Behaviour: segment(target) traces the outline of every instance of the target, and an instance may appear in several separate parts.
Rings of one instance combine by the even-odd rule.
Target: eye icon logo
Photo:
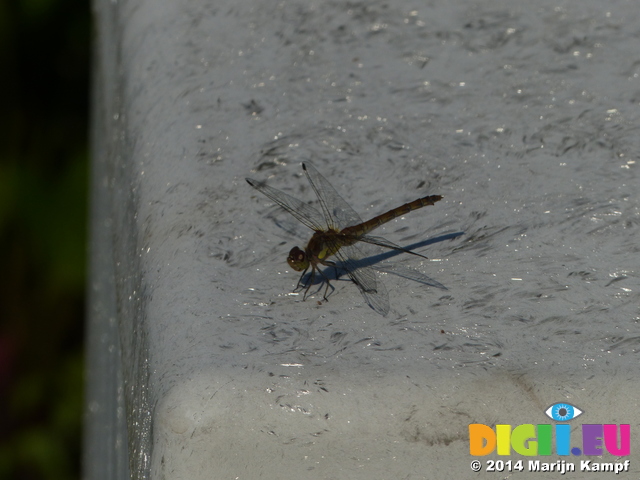
[[[583,413],[580,409],[570,404],[566,403],[557,403],[550,406],[545,412],[547,416],[556,421],[561,421],[561,422],[573,420],[579,416]]]

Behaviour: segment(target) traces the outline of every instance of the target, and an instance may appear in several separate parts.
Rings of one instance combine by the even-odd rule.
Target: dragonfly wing
[[[426,258],[428,258],[411,250],[402,247],[382,237],[376,236],[362,235],[357,237],[359,241],[399,251]]]
[[[363,290],[367,292],[374,293],[377,291],[378,283],[375,272],[370,266],[360,261],[356,258],[352,258],[356,256],[347,252],[352,249],[350,247],[342,247],[335,255],[341,264],[339,266],[347,272],[352,280]]]
[[[375,264],[372,268],[380,272],[392,274],[404,278],[426,285],[446,290],[448,289],[442,284],[434,280],[416,269],[395,263],[391,263],[382,261]]]
[[[384,273],[388,273],[426,285],[447,290],[445,286],[417,270],[412,268],[395,262],[378,259],[375,257],[386,256],[390,255],[388,251],[384,251],[376,244],[361,244],[343,247],[335,256],[339,256],[341,263],[347,263],[349,269],[356,273],[350,277],[363,278],[366,280],[353,280],[366,283],[371,274],[366,272],[371,269]],[[376,293],[366,292],[361,287],[361,293],[369,304],[374,310],[379,311],[377,305],[388,305],[388,293],[385,288],[382,281],[374,276]],[[347,260],[344,259],[345,255],[349,257]]]
[[[305,162],[303,166],[307,178],[318,198],[322,211],[329,226],[339,231],[348,226],[356,225],[362,223],[362,219],[352,207],[342,198],[328,181],[309,163]]]
[[[360,253],[358,249],[352,246],[344,246],[335,254],[339,261],[339,267],[346,271],[348,275],[357,286],[369,306],[378,313],[384,316],[388,314],[390,308],[388,296],[388,292],[382,282],[376,278],[376,274],[372,267],[358,262],[360,258]]]
[[[246,177],[246,180],[251,186],[286,210],[297,219],[312,230],[321,231],[326,230],[325,220],[322,215],[314,208],[306,203],[291,196],[281,191],[271,187],[262,182],[257,181]]]
[[[388,293],[383,283],[379,281],[377,283],[377,290],[375,293],[367,292],[360,288],[360,291],[367,304],[375,311],[381,315],[385,316],[389,313],[390,309],[390,305],[389,300]]]

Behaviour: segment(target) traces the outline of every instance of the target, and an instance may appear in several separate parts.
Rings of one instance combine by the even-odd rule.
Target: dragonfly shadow
[[[446,290],[445,286],[420,272],[412,268],[399,265],[388,260],[405,252],[390,249],[381,252],[372,254],[359,259],[351,259],[351,265],[359,268],[370,267],[380,272],[392,274],[418,282],[427,285]],[[319,284],[318,290],[313,293],[318,293],[321,289],[326,280],[333,281],[352,281],[348,278],[344,278],[344,275],[347,270],[340,262],[336,262],[336,267],[327,267],[312,279],[312,273],[306,274],[304,278],[300,280],[300,289],[306,289],[312,280],[313,285]],[[426,246],[455,238],[464,235],[464,232],[454,232],[418,242],[402,248],[413,251]],[[332,287],[329,297],[334,289]]]
[[[406,252],[390,249],[381,253],[364,258],[358,261],[358,264],[362,266],[371,266],[375,268],[376,264],[402,254]],[[433,244],[456,238],[463,235],[465,232],[454,232],[418,242],[404,247],[407,250],[414,251],[420,248]]]

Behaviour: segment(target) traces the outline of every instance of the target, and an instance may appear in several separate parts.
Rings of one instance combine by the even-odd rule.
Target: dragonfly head
[[[305,252],[296,246],[297,247],[292,248],[287,259],[287,261],[291,268],[297,271],[301,271],[306,270],[309,266],[309,261]]]

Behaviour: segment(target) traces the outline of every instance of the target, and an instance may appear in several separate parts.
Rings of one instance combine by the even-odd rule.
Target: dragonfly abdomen
[[[347,227],[340,232],[345,235],[354,235],[359,236],[364,235],[378,227],[398,217],[426,206],[433,205],[444,197],[440,195],[430,195],[410,202],[386,212],[358,225]]]

